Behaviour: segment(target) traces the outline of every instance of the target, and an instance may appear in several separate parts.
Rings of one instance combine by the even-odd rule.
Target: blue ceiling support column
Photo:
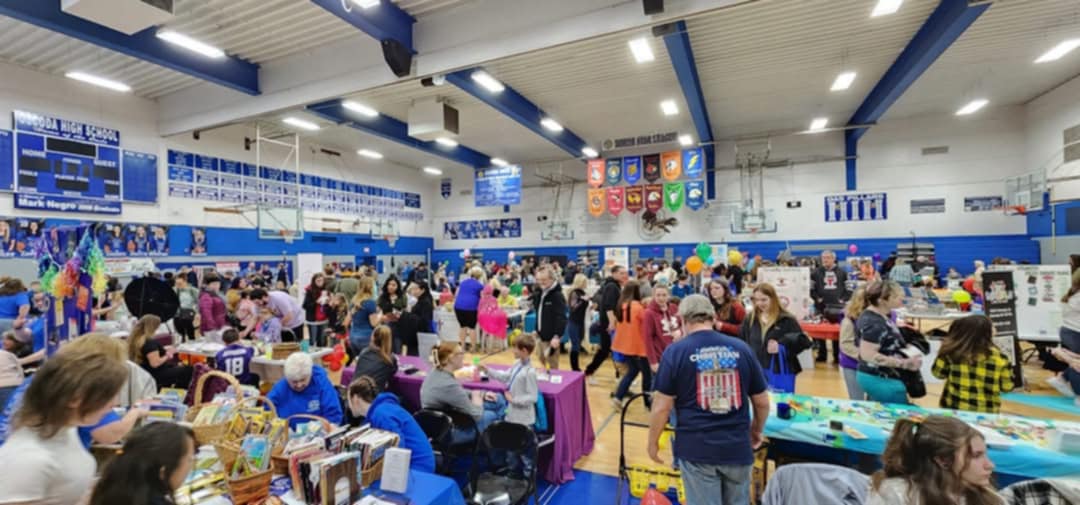
[[[374,118],[361,117],[343,108],[340,98],[307,106],[309,112],[340,125],[344,125],[440,157],[475,168],[490,167],[490,156],[463,145],[452,147],[443,146],[433,141],[424,141],[408,136],[408,124],[393,118],[382,114]]]
[[[148,28],[133,35],[126,34],[63,12],[60,7],[60,0],[1,0],[0,5],[0,15],[5,16],[146,61],[207,81],[212,82],[251,95],[259,95],[258,65],[239,58],[228,56],[223,59],[208,58],[156,38],[157,27]],[[87,72],[93,72],[94,68],[85,68]]]
[[[541,120],[549,116],[536,105],[504,83],[505,89],[500,92],[492,92],[483,87],[471,78],[471,74],[480,68],[471,68],[445,75],[447,81],[485,103],[546,139],[565,151],[575,158],[583,157],[582,149],[588,145],[584,140],[565,127],[561,132],[553,132],[543,127]]]
[[[665,45],[681,88],[695,128],[699,144],[704,145],[706,167],[709,173],[706,185],[707,199],[711,200],[715,198],[715,179],[712,173],[715,169],[715,149],[713,145],[713,135],[705,101],[685,21],[675,22],[675,31],[663,37]]]
[[[866,125],[876,123],[902,95],[971,24],[990,6],[990,2],[973,5],[967,0],[942,0],[847,123],[850,125]],[[847,172],[847,190],[855,190],[855,159],[858,141],[869,128],[854,128],[845,131],[845,149]]]
[[[413,26],[416,20],[410,15],[389,0],[383,0],[378,5],[365,9],[353,3],[349,0],[310,0],[315,4],[335,15],[379,41],[392,39],[398,41],[414,54],[418,53],[413,46]]]

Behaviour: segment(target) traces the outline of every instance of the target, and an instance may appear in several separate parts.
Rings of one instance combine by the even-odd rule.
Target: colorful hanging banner
[[[643,176],[647,182],[654,182],[660,179],[660,157],[657,153],[656,154],[643,156]]]
[[[686,206],[695,211],[701,209],[704,205],[704,181],[698,180],[694,181],[688,181],[685,183],[686,195]]]
[[[624,207],[624,187],[612,187],[607,189],[607,202],[608,210],[612,215],[616,216],[620,214]]]
[[[622,159],[619,158],[606,159],[606,181],[607,185],[612,186],[619,184],[622,174]]]
[[[592,159],[587,162],[587,177],[588,185],[595,188],[602,186],[604,181],[604,159]]]
[[[661,159],[662,173],[664,180],[673,181],[678,179],[682,173],[681,166],[680,151],[668,151],[660,154]]]
[[[654,213],[664,207],[663,190],[663,185],[647,185],[644,187],[645,205],[646,209]]]
[[[676,182],[672,183],[664,183],[665,204],[667,208],[674,212],[679,210],[683,204],[684,194],[683,184],[680,182]]]
[[[626,183],[632,185],[638,183],[641,178],[641,156],[637,156],[633,157],[623,157],[623,178]]]
[[[704,161],[704,155],[702,147],[684,149],[682,152],[682,165],[687,177],[693,179],[700,178],[703,171]]]
[[[625,188],[625,201],[626,209],[632,213],[636,213],[642,210],[644,202],[644,188],[641,186],[630,186]]]
[[[601,189],[588,189],[588,207],[589,213],[595,217],[599,217],[604,213],[606,196],[604,189],[600,188]]]

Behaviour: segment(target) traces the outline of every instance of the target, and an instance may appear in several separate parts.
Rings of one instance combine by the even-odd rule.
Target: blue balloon
[[[465,259],[466,257],[466,255],[464,251],[460,251],[462,252],[459,252],[459,258],[461,259]]]

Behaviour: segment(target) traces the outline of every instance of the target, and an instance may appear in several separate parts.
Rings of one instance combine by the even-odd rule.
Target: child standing
[[[226,346],[215,355],[215,364],[217,369],[233,376],[242,384],[258,387],[260,380],[259,376],[250,372],[250,364],[254,354],[254,348],[240,344],[238,331],[230,328],[222,332],[222,339]]]
[[[532,429],[536,422],[536,405],[539,392],[536,371],[532,366],[530,357],[536,346],[536,342],[532,334],[522,334],[515,339],[512,351],[516,361],[508,371],[491,370],[481,365],[481,370],[486,372],[492,379],[506,384],[508,389],[504,394],[508,407],[505,417],[505,421],[523,425]],[[530,475],[532,462],[524,457],[520,462],[523,474]],[[513,464],[512,470],[518,468],[518,464]]]
[[[992,341],[993,325],[988,317],[980,315],[973,315],[953,322],[932,368],[933,376],[946,381],[940,400],[940,406],[944,408],[991,413],[998,413],[1000,409],[1000,394],[1013,390],[1012,370],[1008,359]]]

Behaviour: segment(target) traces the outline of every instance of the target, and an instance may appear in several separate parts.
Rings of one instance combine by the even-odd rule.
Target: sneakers
[[[611,400],[613,407],[616,411],[620,411],[624,408],[623,402],[622,400],[617,398],[613,396]]]
[[[600,384],[599,383],[598,379],[594,376],[588,376],[587,381],[588,385],[592,386],[596,386]]]
[[[1076,395],[1072,390],[1071,385],[1060,375],[1055,375],[1045,381],[1061,394],[1067,397],[1075,397]]]

